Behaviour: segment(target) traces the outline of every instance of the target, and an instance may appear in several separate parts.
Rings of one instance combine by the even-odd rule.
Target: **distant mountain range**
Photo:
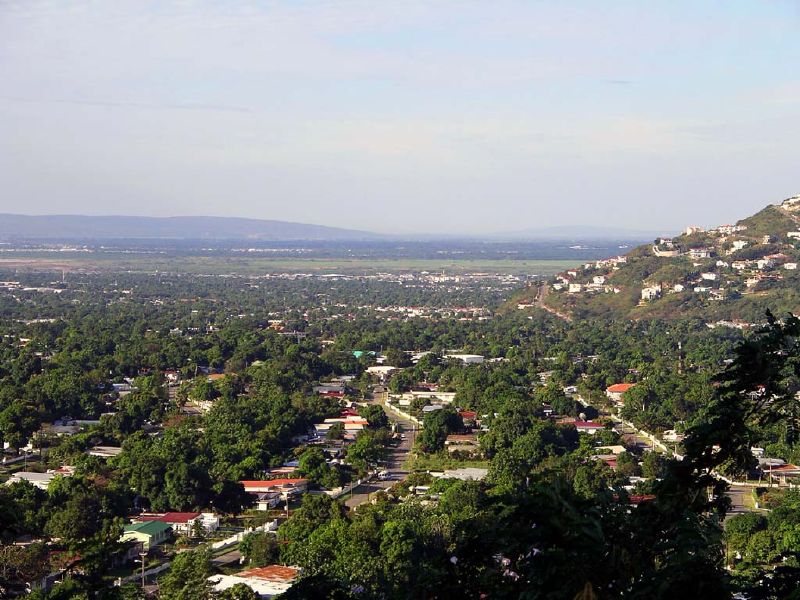
[[[304,240],[377,240],[385,237],[375,233],[332,227],[281,221],[240,218],[195,216],[171,217],[53,215],[35,216],[11,214],[0,214],[0,239],[75,239],[86,240],[109,239],[193,239],[275,241]]]
[[[281,221],[230,217],[187,216],[169,217],[58,215],[38,215],[0,214],[0,240],[88,240],[134,239],[290,241],[295,240],[340,241],[421,240],[446,239],[479,239],[501,241],[536,241],[649,240],[658,236],[658,232],[626,230],[615,228],[571,226],[553,227],[506,233],[488,233],[484,235],[432,234],[406,234],[392,235],[320,225]]]

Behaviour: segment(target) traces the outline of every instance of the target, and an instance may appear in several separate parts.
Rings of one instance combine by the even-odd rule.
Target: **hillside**
[[[695,317],[710,323],[739,327],[762,321],[767,308],[777,314],[800,311],[800,196],[794,196],[777,205],[771,205],[759,212],[732,225],[722,225],[711,230],[689,227],[681,236],[655,239],[653,243],[635,248],[626,255],[588,263],[560,274],[548,284],[547,306],[579,318],[593,316],[626,317],[637,319],[656,318]],[[528,290],[513,301],[526,309],[533,292]]]
[[[167,239],[268,240],[277,241],[300,240],[374,240],[383,237],[374,233],[316,225],[270,220],[223,217],[186,216],[180,217],[94,216],[72,215],[48,215],[38,216],[11,214],[0,214],[0,239],[10,240],[29,239],[79,239],[83,240],[112,239]]]

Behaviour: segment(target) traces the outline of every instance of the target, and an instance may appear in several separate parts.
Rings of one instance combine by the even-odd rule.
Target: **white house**
[[[448,354],[443,356],[446,359],[455,359],[460,361],[464,364],[481,364],[485,361],[485,357],[481,355],[471,354]]]
[[[579,293],[583,291],[583,285],[579,283],[570,283],[568,287],[568,293]]]
[[[10,485],[21,481],[25,481],[38,488],[46,491],[56,475],[55,473],[46,473],[24,472],[25,471],[15,473],[7,480],[6,485]]]
[[[660,297],[661,293],[661,288],[656,286],[646,287],[641,290],[641,299],[644,301],[649,301],[654,300]]]
[[[797,268],[797,263],[792,262],[788,262],[783,265],[783,269],[790,270],[796,270]]]
[[[240,584],[246,585],[262,599],[269,599],[285,593],[290,589],[301,572],[300,567],[274,565],[251,569],[231,575],[216,575],[209,577],[208,581],[212,584],[216,592],[221,592]]]
[[[133,523],[142,523],[154,521],[165,523],[171,526],[174,532],[182,534],[189,535],[194,532],[196,527],[201,526],[206,532],[212,532],[218,529],[220,521],[219,517],[211,513],[187,512],[169,512],[165,513],[143,513],[131,519]]]

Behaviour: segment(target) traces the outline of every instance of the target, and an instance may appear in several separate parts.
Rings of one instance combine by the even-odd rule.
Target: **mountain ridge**
[[[159,217],[116,215],[27,215],[5,213],[0,215],[0,239],[83,239],[87,240],[106,239],[247,239],[269,241],[310,240],[369,240],[386,239],[384,235],[364,231],[319,225],[273,220],[232,217],[185,216]]]

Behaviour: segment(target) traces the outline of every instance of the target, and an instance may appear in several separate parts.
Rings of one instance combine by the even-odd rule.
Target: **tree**
[[[243,583],[238,583],[217,595],[217,600],[259,600],[260,596],[247,585]]]
[[[251,566],[258,567],[273,564],[278,561],[279,551],[279,546],[275,535],[268,533],[252,533],[245,536],[240,543],[239,549],[242,555]]]
[[[360,416],[368,421],[370,427],[374,429],[383,428],[388,428],[390,424],[386,413],[380,405],[372,404],[360,407],[359,406],[358,412]]]
[[[161,600],[210,600],[214,597],[212,585],[208,581],[209,576],[212,575],[211,552],[209,548],[184,552],[176,555],[169,570],[159,580],[160,596]]]
[[[463,429],[463,421],[454,408],[448,406],[444,408],[426,413],[423,423],[423,429],[417,439],[419,445],[422,451],[429,453],[437,452],[443,449],[446,439],[449,434]]]

